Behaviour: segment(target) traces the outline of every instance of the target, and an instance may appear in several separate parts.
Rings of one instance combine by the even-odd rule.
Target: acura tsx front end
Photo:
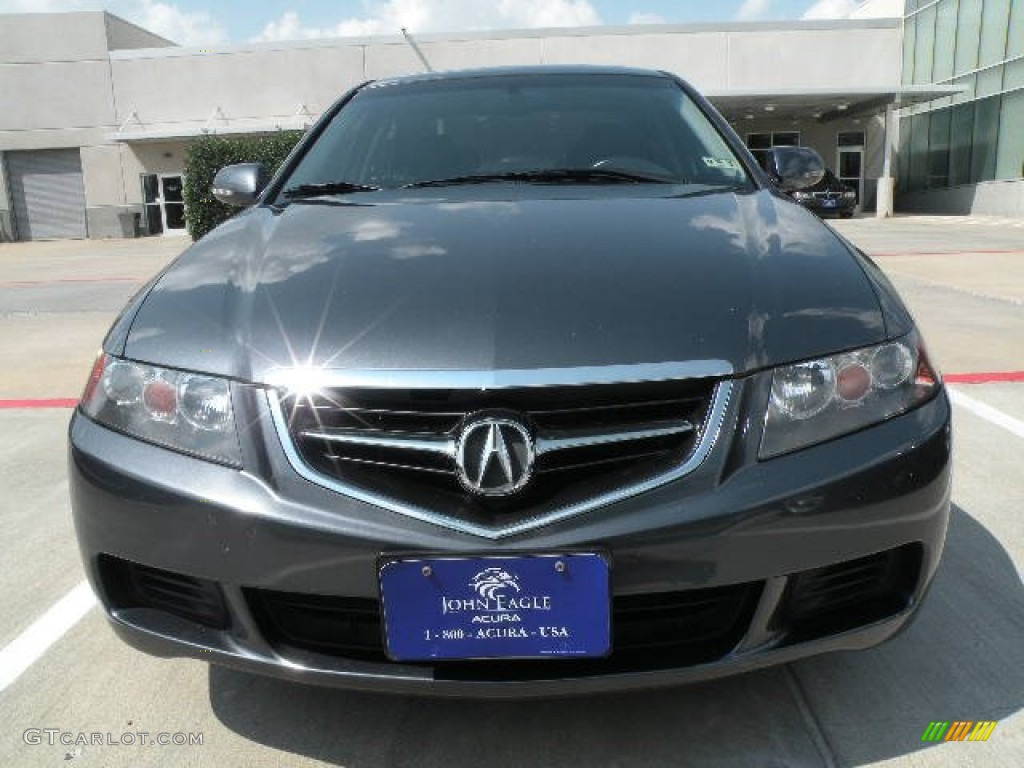
[[[919,332],[891,285],[872,262],[772,185],[715,111],[687,85],[668,75],[637,70],[545,68],[433,74],[365,84],[328,110],[270,182],[254,165],[225,169],[214,185],[218,195],[250,206],[187,250],[128,305],[105,340],[69,429],[72,509],[86,570],[114,628],[128,643],[159,656],[186,656],[301,681],[370,690],[489,697],[558,695],[668,685],[738,672],[826,651],[870,647],[899,632],[918,608],[940,559],[950,508],[950,408]]]

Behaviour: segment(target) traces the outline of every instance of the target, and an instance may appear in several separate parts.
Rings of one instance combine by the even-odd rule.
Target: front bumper
[[[820,199],[813,198],[808,200],[797,200],[801,205],[812,211],[819,216],[833,214],[837,215],[844,214],[851,214],[855,211],[857,204],[856,199],[845,199],[841,198],[834,201],[831,205]]]
[[[71,423],[70,471],[73,514],[87,573],[117,633],[131,645],[159,656],[186,656],[299,681],[377,691],[487,697],[561,695],[669,685],[730,674],[827,651],[865,648],[889,638],[906,624],[923,597],[941,555],[950,506],[950,410],[944,393],[909,413],[872,428],[766,462],[756,461],[756,421],[744,412],[751,388],[748,381],[726,415],[723,438],[696,472],[661,488],[565,521],[496,541],[458,533],[341,496],[298,477],[286,461],[261,392],[249,389],[242,397],[257,416],[243,442],[244,472],[179,455],[107,430],[77,412]],[[378,595],[376,563],[381,553],[414,551],[463,553],[542,552],[591,548],[610,553],[615,600],[662,594],[693,595],[747,584],[749,600],[737,611],[726,644],[651,663],[591,664],[585,662],[397,664],[361,653],[326,652],[272,631],[255,602],[256,594],[334,596],[372,606]],[[895,551],[902,560],[898,601],[887,595],[885,610],[864,610],[864,605],[812,622],[794,620],[796,575]],[[107,566],[111,558],[211,584],[227,620],[219,622],[130,600]]]

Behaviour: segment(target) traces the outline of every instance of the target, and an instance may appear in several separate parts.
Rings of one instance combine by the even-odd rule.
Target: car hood
[[[276,209],[260,207],[244,212],[192,246],[155,282],[136,309],[123,343],[124,354],[132,359],[258,382],[273,381],[275,369],[303,366],[338,369],[475,370],[555,368],[701,360],[726,361],[737,373],[878,342],[885,338],[885,323],[872,285],[851,250],[812,215],[770,191],[658,196],[633,192],[579,192],[569,199],[528,190],[493,200],[411,194],[406,196],[318,199]]]

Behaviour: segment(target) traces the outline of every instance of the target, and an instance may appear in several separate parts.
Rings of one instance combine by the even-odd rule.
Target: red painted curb
[[[1013,372],[964,373],[960,374],[943,374],[943,380],[948,383],[969,384],[976,384],[1006,382],[1011,382],[1015,383],[1024,382],[1024,371],[1015,371]]]
[[[62,398],[53,398],[51,399],[0,399],[0,409],[24,409],[47,408],[72,408],[78,405],[78,399]]]

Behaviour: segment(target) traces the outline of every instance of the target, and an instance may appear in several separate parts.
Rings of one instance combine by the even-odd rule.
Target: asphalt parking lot
[[[974,218],[901,217],[834,222],[836,229],[875,257],[906,298],[953,393],[955,412],[954,508],[943,564],[916,622],[895,640],[869,651],[831,655],[725,680],[658,692],[565,700],[484,703],[390,697],[300,686],[208,666],[198,661],[152,659],[118,642],[85,589],[70,518],[65,467],[65,431],[71,410],[105,330],[127,298],[187,243],[178,238],[0,244],[0,526],[3,556],[0,576],[0,765],[159,766],[473,766],[682,765],[737,766],[1024,766],[1024,472],[1024,221]],[[998,721],[987,742],[923,743],[921,735],[931,721]],[[159,733],[178,741],[200,733],[202,744],[152,745]]]

